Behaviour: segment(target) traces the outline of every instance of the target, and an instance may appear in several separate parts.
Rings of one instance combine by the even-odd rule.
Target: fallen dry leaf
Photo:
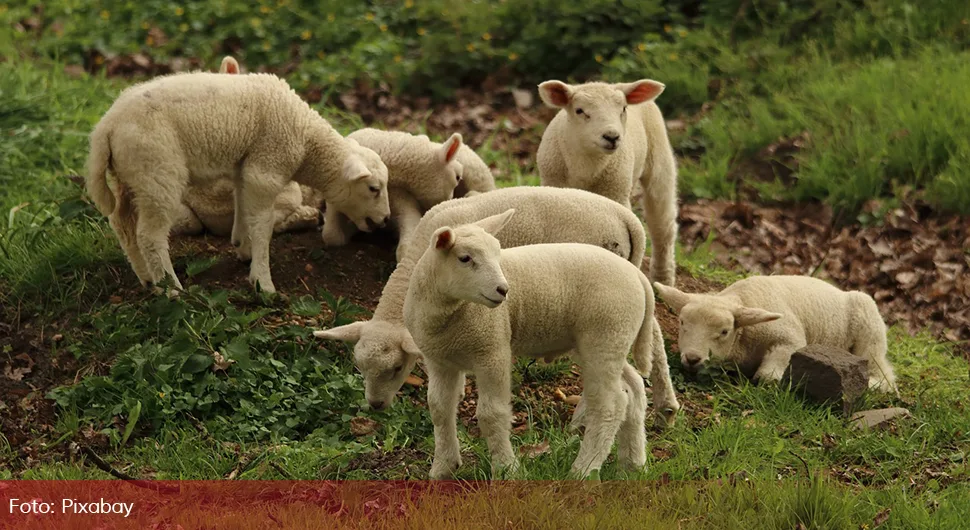
[[[109,297],[109,302],[113,304],[119,304],[123,302],[123,298],[117,295],[113,295]]]
[[[5,377],[13,381],[21,381],[23,377],[31,372],[31,368],[29,367],[11,368],[11,365],[9,363],[5,365],[4,374]]]
[[[230,359],[226,359],[220,352],[216,351],[212,354],[214,362],[210,369],[214,372],[219,371],[224,371],[228,369],[231,364],[235,363],[235,360]]]
[[[550,451],[549,442],[544,439],[541,443],[532,445],[524,445],[519,448],[520,454],[527,458],[535,458]]]
[[[568,404],[573,406],[577,406],[580,402],[581,400],[581,396],[579,395],[570,395],[565,397],[564,401]]]
[[[414,375],[410,375],[405,379],[404,383],[416,387],[420,387],[424,385],[424,380],[421,378]]]
[[[879,527],[886,522],[889,518],[890,513],[892,509],[888,507],[876,514],[873,520],[873,528]]]
[[[350,422],[350,429],[352,434],[356,436],[365,436],[373,433],[376,429],[378,425],[377,422],[369,418],[363,417],[353,417]]]

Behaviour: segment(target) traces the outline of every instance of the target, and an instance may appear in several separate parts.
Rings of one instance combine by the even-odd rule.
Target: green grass
[[[122,283],[135,284],[111,231],[66,175],[83,172],[88,132],[125,84],[97,76],[68,77],[58,59],[0,61],[0,212],[0,303],[5,322],[31,321],[35,326],[66,320],[64,344],[82,367],[80,383],[54,392],[60,407],[54,434],[37,431],[30,465],[0,434],[0,479],[109,478],[81,457],[63,455],[71,440],[100,445],[107,461],[130,474],[161,479],[237,478],[242,479],[377,479],[426,477],[434,444],[422,390],[406,387],[405,397],[389,410],[374,414],[365,407],[361,380],[345,348],[325,349],[309,335],[308,327],[345,321],[360,309],[326,294],[287,300],[194,287],[177,301],[140,294],[113,304],[108,299]],[[928,335],[910,336],[895,327],[890,335],[890,356],[897,370],[902,398],[866,395],[866,406],[907,406],[914,415],[888,430],[860,432],[830,408],[807,403],[785,388],[755,386],[714,368],[703,379],[688,381],[672,357],[672,376],[685,409],[674,428],[649,432],[649,463],[642,473],[624,473],[608,461],[601,478],[636,481],[637,487],[559,492],[547,484],[520,496],[472,493],[461,504],[428,501],[406,524],[456,527],[469,520],[556,527],[591,525],[598,516],[606,527],[622,527],[631,520],[688,528],[859,528],[889,506],[893,508],[884,528],[952,528],[962,526],[970,511],[967,458],[970,451],[970,386],[966,365]],[[951,42],[964,37],[958,15],[934,36],[927,20],[943,20],[936,2],[895,29],[897,15],[866,25],[878,12],[839,19],[830,34],[794,46],[777,35],[727,48],[723,32],[694,28],[607,59],[604,75],[630,77],[648,72],[669,85],[661,103],[670,114],[696,112],[707,98],[711,79],[725,79],[714,108],[673,142],[700,155],[680,162],[683,196],[733,196],[738,191],[730,176],[740,163],[781,137],[811,131],[811,143],[796,156],[800,167],[793,184],[747,182],[769,199],[823,199],[850,210],[872,197],[904,197],[912,187],[939,209],[966,212],[970,208],[965,117],[970,106],[962,81],[968,78],[967,53]],[[549,442],[549,451],[523,461],[520,479],[549,480],[566,477],[581,438],[564,430],[565,405],[532,392],[516,398],[515,409],[527,413],[529,428],[513,437],[516,447]],[[537,184],[533,166],[520,166],[510,154],[494,147],[496,137],[478,151],[502,171],[501,186]],[[569,374],[568,362],[515,367],[515,385],[548,390]],[[707,245],[677,260],[693,276],[729,283],[744,274],[715,267]],[[490,472],[484,443],[461,429],[465,461],[461,478],[486,478]],[[362,125],[358,117],[321,104],[316,107],[344,133]],[[379,423],[372,435],[353,436],[349,422],[358,416]],[[215,258],[194,256],[187,264],[191,274],[212,267]],[[298,85],[323,73],[311,64],[297,68]],[[236,362],[223,371],[211,370],[215,354]],[[395,50],[368,51],[375,57]],[[926,46],[934,38],[948,45]]]

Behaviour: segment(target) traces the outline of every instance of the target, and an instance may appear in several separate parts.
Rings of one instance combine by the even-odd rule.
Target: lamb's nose
[[[685,367],[693,369],[698,367],[702,359],[700,355],[694,354],[685,354],[683,359]]]
[[[506,296],[508,292],[508,288],[506,287],[500,286],[496,288],[496,290],[502,297]]]
[[[603,133],[602,138],[608,142],[615,145],[619,139],[620,138],[619,134],[611,134],[607,133],[609,134],[604,134]]]
[[[387,225],[390,219],[390,216],[388,215],[386,216],[385,216],[382,222],[381,227],[383,227]]]
[[[385,405],[385,401],[369,401],[369,404],[373,410],[378,410],[378,411],[383,409]]]

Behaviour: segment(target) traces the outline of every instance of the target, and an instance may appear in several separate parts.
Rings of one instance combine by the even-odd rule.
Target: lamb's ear
[[[654,282],[653,285],[655,291],[659,293],[664,302],[672,309],[676,312],[679,313],[686,304],[690,301],[691,295],[683,292],[673,287],[664,285],[658,282]]]
[[[663,83],[648,79],[644,79],[629,83],[621,83],[614,85],[625,94],[627,103],[631,105],[652,101],[664,91],[665,87]]]
[[[344,175],[348,180],[353,181],[372,176],[372,174],[365,164],[361,157],[360,157],[355,154],[349,154],[344,164]]]
[[[415,356],[420,356],[421,352],[409,332],[404,332],[401,345],[404,352],[410,355]]]
[[[439,148],[437,153],[439,162],[446,164],[453,161],[463,141],[462,135],[456,132],[451,135]]]
[[[540,97],[545,104],[553,108],[561,108],[568,105],[573,95],[573,90],[571,86],[558,80],[549,80],[538,85],[538,90]]]
[[[434,248],[440,250],[447,252],[455,245],[455,236],[454,231],[448,226],[439,228],[435,231],[432,237],[431,243]]]
[[[362,328],[367,324],[363,321],[360,321],[326,330],[313,331],[313,335],[318,338],[333,340],[337,340],[356,343],[360,338]]]
[[[219,71],[220,73],[233,74],[240,74],[240,67],[237,61],[231,56],[227,56],[222,59]]]
[[[515,209],[509,209],[502,213],[485,218],[473,223],[493,236],[497,235],[507,224],[515,212]]]
[[[733,312],[735,323],[735,327],[740,327],[749,326],[761,323],[777,320],[784,316],[781,314],[767,311],[762,309],[742,306],[737,307]]]

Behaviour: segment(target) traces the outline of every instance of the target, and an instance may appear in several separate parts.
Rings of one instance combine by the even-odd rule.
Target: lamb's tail
[[[640,276],[645,296],[645,307],[643,321],[634,344],[633,353],[634,365],[643,377],[650,377],[658,350],[663,355],[663,341],[658,322],[655,317],[655,299],[653,290],[646,276],[641,271]]]
[[[115,209],[115,197],[107,183],[107,171],[110,161],[111,154],[108,133],[103,125],[99,124],[90,135],[90,150],[87,164],[86,187],[88,193],[101,213],[106,216],[110,215]]]
[[[628,210],[623,217],[627,226],[628,233],[630,240],[630,246],[631,252],[627,259],[639,269],[642,268],[645,251],[646,233],[642,223],[637,216]]]

